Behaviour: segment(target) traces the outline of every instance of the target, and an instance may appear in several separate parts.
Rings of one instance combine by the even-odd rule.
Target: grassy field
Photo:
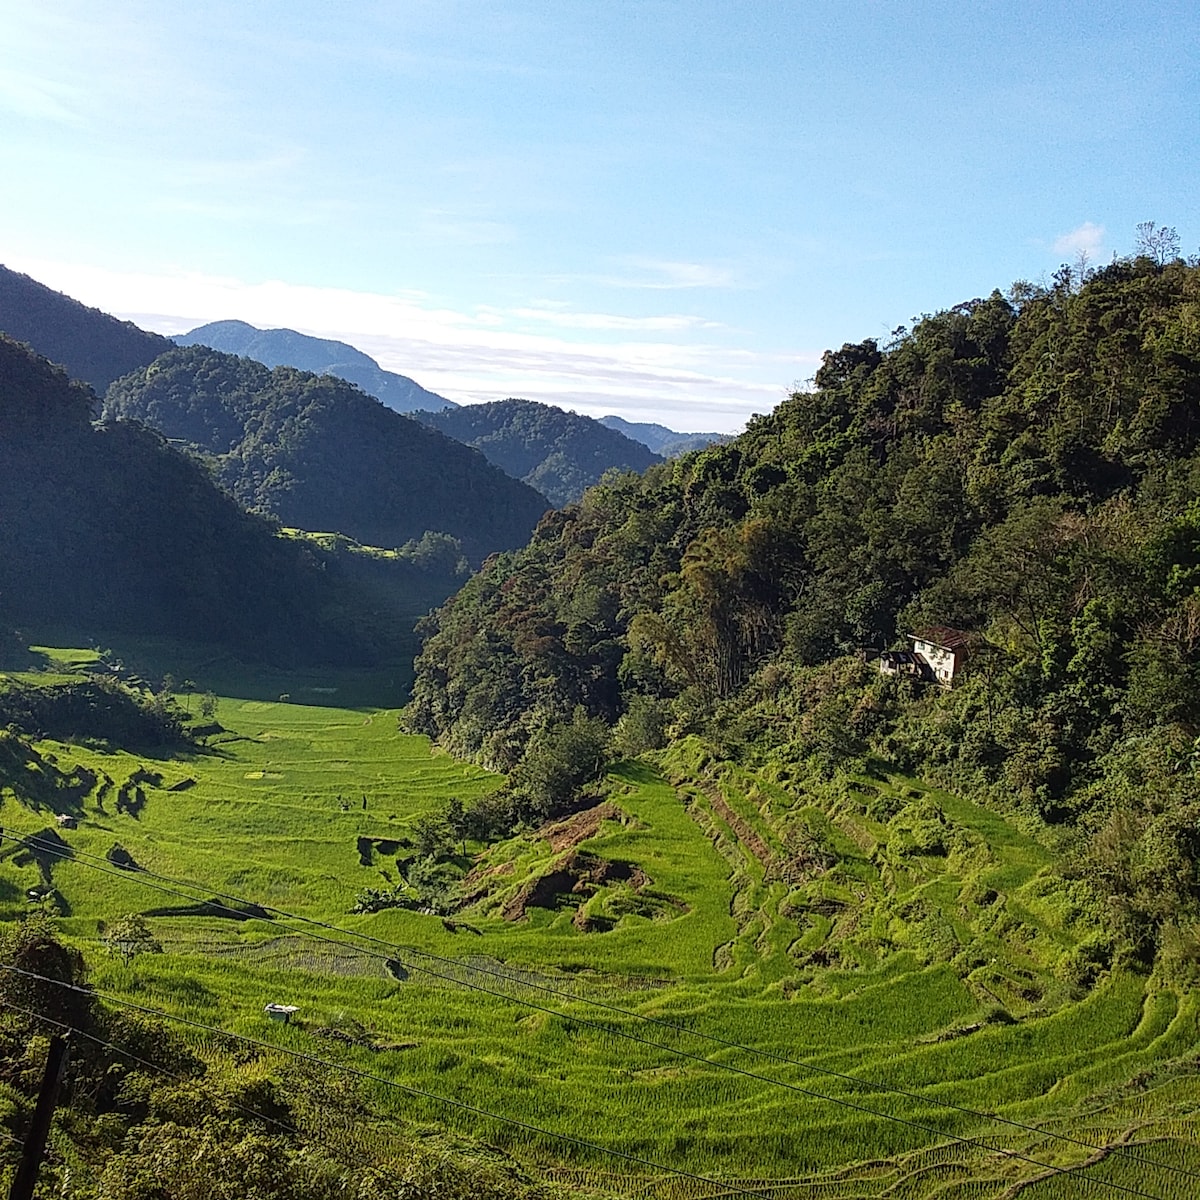
[[[84,767],[98,782],[77,802],[78,828],[59,829],[51,805],[35,809],[4,790],[0,821],[8,835],[57,830],[75,856],[31,862],[11,840],[0,851],[0,916],[16,919],[46,870],[64,901],[61,930],[89,953],[95,986],[116,996],[337,1062],[543,1130],[541,1134],[375,1082],[378,1104],[411,1129],[449,1129],[507,1149],[536,1169],[573,1186],[635,1196],[978,1197],[1118,1194],[1105,1181],[1159,1197],[1194,1195],[1200,1152],[1196,1144],[1198,1007],[1192,991],[1114,968],[1081,985],[1063,965],[1090,933],[1085,910],[1050,870],[1055,855],[1033,837],[965,800],[883,772],[833,787],[710,762],[698,742],[679,743],[657,763],[619,764],[607,781],[608,809],[581,840],[536,829],[497,847],[468,846],[494,886],[454,922],[405,909],[350,915],[358,891],[396,880],[395,849],[417,817],[448,800],[480,797],[502,781],[398,731],[394,709],[371,702],[395,693],[403,680],[310,675],[240,678],[236,664],[195,659],[174,672],[218,691],[219,733],[202,752],[161,759],[93,746],[44,742],[35,747],[49,773]],[[117,843],[150,873],[193,882],[191,902],[224,892],[348,931],[315,930],[294,921],[158,915],[147,920],[167,952],[122,963],[102,953],[101,924],[190,902],[104,860]],[[505,920],[505,907],[579,851],[641,872]],[[730,1184],[725,1191],[555,1139],[556,1133]],[[42,649],[46,680],[88,668],[89,653]],[[284,1028],[262,1014],[271,1001],[299,1005],[298,1022]],[[136,814],[115,808],[121,791],[143,797]],[[388,944],[357,943],[355,931]]]

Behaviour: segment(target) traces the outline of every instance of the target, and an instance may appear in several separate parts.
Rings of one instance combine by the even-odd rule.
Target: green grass
[[[1192,1162],[1191,1122],[1200,1100],[1193,1058],[1200,1020],[1193,996],[1126,972],[1105,976],[1091,993],[1075,995],[1056,976],[1061,954],[1083,935],[1052,871],[1053,853],[994,813],[942,792],[920,790],[944,820],[948,850],[919,853],[904,821],[917,782],[897,777],[852,788],[786,787],[729,764],[709,763],[696,743],[678,744],[659,767],[622,763],[610,775],[607,794],[626,819],[605,822],[583,848],[603,858],[637,863],[669,903],[648,916],[623,910],[635,897],[625,884],[585,902],[616,921],[606,932],[580,932],[571,906],[505,922],[494,904],[462,915],[479,933],[449,932],[439,918],[396,909],[361,917],[347,913],[358,891],[396,876],[389,856],[361,865],[357,839],[399,839],[415,818],[455,796],[469,801],[501,781],[398,731],[395,711],[362,702],[373,685],[309,675],[230,683],[218,704],[224,734],[202,753],[161,760],[58,743],[38,744],[62,768],[79,763],[115,785],[86,798],[79,828],[61,833],[82,858],[53,868],[68,911],[61,929],[87,951],[97,988],[136,1002],[359,1067],[423,1091],[690,1171],[741,1180],[796,1181],[772,1188],[776,1197],[997,1196],[1039,1172],[1005,1150],[1069,1168],[1086,1162],[1089,1150],[938,1105],[944,1101],[1110,1146],[1123,1136],[1154,1145],[1167,1161]],[[281,922],[159,917],[149,921],[168,952],[123,965],[101,952],[99,922],[185,901],[147,888],[133,873],[102,874],[83,863],[120,842],[144,868],[227,892],[387,940],[414,970],[400,983],[377,958],[310,939]],[[644,1193],[628,1164],[378,1084],[368,1089],[398,1122],[477,1136],[570,1183]],[[535,831],[487,851],[485,864],[512,863],[509,888],[550,868],[557,856]],[[0,852],[0,914],[16,917],[40,876],[9,847]],[[140,768],[161,774],[138,818],[114,811],[115,788]],[[800,870],[787,860],[798,822],[829,852],[828,869]],[[8,832],[36,833],[54,821],[4,793],[0,822]],[[1161,1197],[1185,1194],[1172,1174],[1141,1167],[1140,1186]],[[377,1048],[350,1048],[316,1031],[362,1024]],[[286,1029],[263,1018],[268,1001],[299,1004],[299,1023]],[[86,667],[87,654],[46,654],[56,672]],[[1115,1154],[1088,1173],[1134,1178]],[[753,830],[769,861],[749,851],[731,823]],[[586,1005],[594,998],[673,1027]],[[663,1179],[650,1195],[699,1195]],[[1067,1184],[1052,1178],[1027,1194],[1054,1195]]]

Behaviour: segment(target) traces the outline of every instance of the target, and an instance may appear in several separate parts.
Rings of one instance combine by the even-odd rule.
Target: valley
[[[309,1066],[333,1078],[342,1067],[358,1071],[372,1109],[405,1137],[456,1138],[460,1152],[486,1156],[485,1145],[572,1194],[807,1197],[1067,1195],[1061,1171],[1086,1165],[1086,1177],[1161,1197],[1186,1195],[1199,1161],[1188,1119],[1200,1097],[1193,1059],[1200,1013],[1193,993],[1164,973],[1087,963],[1088,917],[1058,872],[1055,845],[964,799],[879,766],[838,783],[736,766],[687,739],[641,761],[616,761],[579,811],[491,843],[471,841],[447,854],[469,873],[446,911],[351,912],[362,889],[396,884],[431,813],[492,795],[503,779],[397,730],[397,708],[377,705],[404,680],[329,672],[256,677],[229,661],[211,667],[216,707],[191,749],[151,753],[88,741],[31,741],[25,792],[4,789],[0,883],[6,921],[30,911],[26,893],[48,880],[62,937],[84,950],[98,996],[159,1011],[221,1080],[287,1071],[297,1054],[338,1066]],[[43,646],[43,670],[11,679],[41,688],[67,685],[96,667],[95,653]],[[139,912],[164,950],[124,962],[104,953],[104,928]],[[627,867],[576,891],[530,888],[581,859]],[[248,1062],[205,1026],[266,1044]],[[267,1003],[298,1006],[288,1026],[266,1019]],[[196,669],[196,690],[175,697],[193,710],[208,683]],[[182,653],[180,648],[147,645],[146,663]],[[134,868],[113,866],[113,846],[127,851]]]

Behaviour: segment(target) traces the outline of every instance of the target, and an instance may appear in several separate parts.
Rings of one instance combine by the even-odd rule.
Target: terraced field
[[[619,764],[598,807],[491,847],[471,844],[470,904],[451,918],[400,909],[351,915],[359,890],[393,882],[415,819],[454,796],[469,801],[501,781],[397,731],[396,711],[343,701],[345,683],[282,678],[247,686],[226,678],[206,749],[166,760],[95,746],[40,742],[25,769],[39,786],[3,790],[0,915],[11,920],[28,908],[27,892],[52,885],[61,898],[61,930],[87,952],[102,993],[275,1044],[281,1070],[288,1051],[355,1066],[380,1105],[411,1130],[447,1130],[500,1147],[572,1190],[653,1197],[766,1196],[784,1198],[1195,1195],[1200,1163],[1196,1137],[1200,1008],[1192,991],[1077,955],[1090,933],[1085,906],[1052,871],[1053,849],[988,810],[887,772],[833,785],[713,762],[698,742],[680,742],[659,761]],[[122,963],[102,953],[102,923],[141,912],[167,952]],[[251,1071],[214,1035],[184,1026],[222,1071]],[[237,898],[266,908],[221,917],[209,898]],[[298,1005],[293,1025],[266,1020],[267,1002]],[[87,669],[86,655],[59,657],[59,670]],[[113,865],[113,846],[126,850],[140,871]]]

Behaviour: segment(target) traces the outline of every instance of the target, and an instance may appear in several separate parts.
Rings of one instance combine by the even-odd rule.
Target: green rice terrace
[[[195,688],[175,688],[197,731],[193,745],[170,749],[0,733],[0,915],[9,922],[40,906],[55,915],[61,937],[83,951],[101,999],[165,1012],[216,1074],[260,1073],[297,1055],[350,1066],[397,1131],[494,1149],[569,1194],[685,1198],[751,1195],[771,1198],[1195,1196],[1200,1175],[1197,995],[1171,979],[1129,971],[1106,961],[1068,884],[1048,870],[1056,851],[988,810],[885,769],[834,784],[715,762],[698,740],[614,768],[577,812],[489,845],[451,819],[503,781],[397,730],[398,681],[293,675],[254,680],[197,663]],[[46,650],[43,670],[8,678],[41,688],[78,685],[96,665],[91,652]],[[106,930],[139,913],[164,953],[106,954]],[[214,1028],[278,1048],[246,1062]],[[270,1003],[297,1007],[288,1024],[264,1014]]]

